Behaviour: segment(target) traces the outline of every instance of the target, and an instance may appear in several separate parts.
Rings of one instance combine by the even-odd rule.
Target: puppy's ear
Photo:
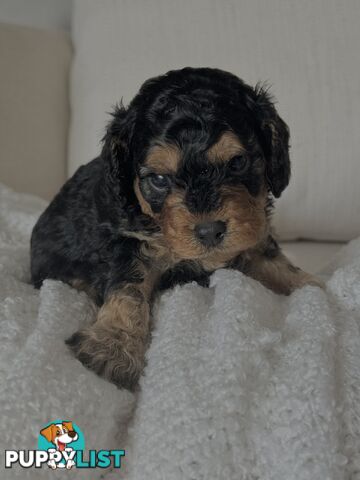
[[[264,144],[264,151],[266,159],[266,176],[270,189],[275,197],[278,198],[289,182],[291,172],[289,154],[289,129],[285,123],[278,114],[274,106],[273,100],[264,87],[257,86],[254,91],[254,99],[256,112],[261,132],[261,136]]]
[[[123,179],[131,179],[133,175],[133,165],[131,155],[131,143],[133,134],[135,127],[136,114],[134,108],[125,109],[122,104],[118,104],[115,108],[112,114],[112,119],[108,125],[105,136],[103,138],[103,147],[101,155],[105,163],[105,170],[106,180],[111,184],[113,189],[120,188]]]

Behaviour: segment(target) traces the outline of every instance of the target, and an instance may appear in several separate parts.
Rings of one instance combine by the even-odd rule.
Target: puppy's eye
[[[148,180],[151,186],[155,189],[161,191],[167,189],[169,185],[170,181],[168,176],[166,175],[161,175],[153,174],[148,177]]]
[[[231,173],[238,175],[242,174],[247,170],[248,166],[248,158],[244,156],[240,155],[239,155],[235,157],[229,162],[228,167]]]

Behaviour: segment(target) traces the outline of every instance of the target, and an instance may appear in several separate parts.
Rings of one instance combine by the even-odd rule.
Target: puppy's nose
[[[217,221],[213,222],[209,222],[203,223],[196,225],[195,230],[196,235],[202,244],[208,247],[213,247],[221,243],[224,237],[226,230],[226,224],[221,221]]]
[[[69,431],[68,434],[70,438],[75,438],[76,434],[76,432],[74,431]]]

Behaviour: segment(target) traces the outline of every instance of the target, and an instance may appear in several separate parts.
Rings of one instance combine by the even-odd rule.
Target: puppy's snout
[[[195,234],[202,244],[208,247],[214,247],[221,243],[225,235],[226,229],[226,224],[221,221],[217,221],[213,222],[209,222],[203,223],[196,225],[195,230]]]
[[[76,434],[76,432],[74,431],[69,431],[68,434],[70,438],[75,438]]]

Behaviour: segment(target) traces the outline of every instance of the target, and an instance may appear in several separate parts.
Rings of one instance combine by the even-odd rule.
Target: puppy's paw
[[[307,272],[302,272],[302,275],[300,275],[299,284],[300,285],[295,288],[300,288],[307,285],[315,286],[319,287],[324,290],[326,289],[326,286],[324,282],[315,276],[311,274],[305,273]]]
[[[315,276],[306,272],[305,272],[300,269],[296,268],[296,274],[291,276],[289,283],[289,294],[296,290],[308,285],[318,287],[326,291],[326,286],[324,282]]]
[[[83,365],[92,370],[99,375],[104,377],[121,388],[125,388],[133,391],[137,384],[144,367],[144,362],[145,346],[143,340],[128,335],[121,331],[112,331],[93,325],[93,326],[79,331],[73,334],[66,342],[77,358]]]

